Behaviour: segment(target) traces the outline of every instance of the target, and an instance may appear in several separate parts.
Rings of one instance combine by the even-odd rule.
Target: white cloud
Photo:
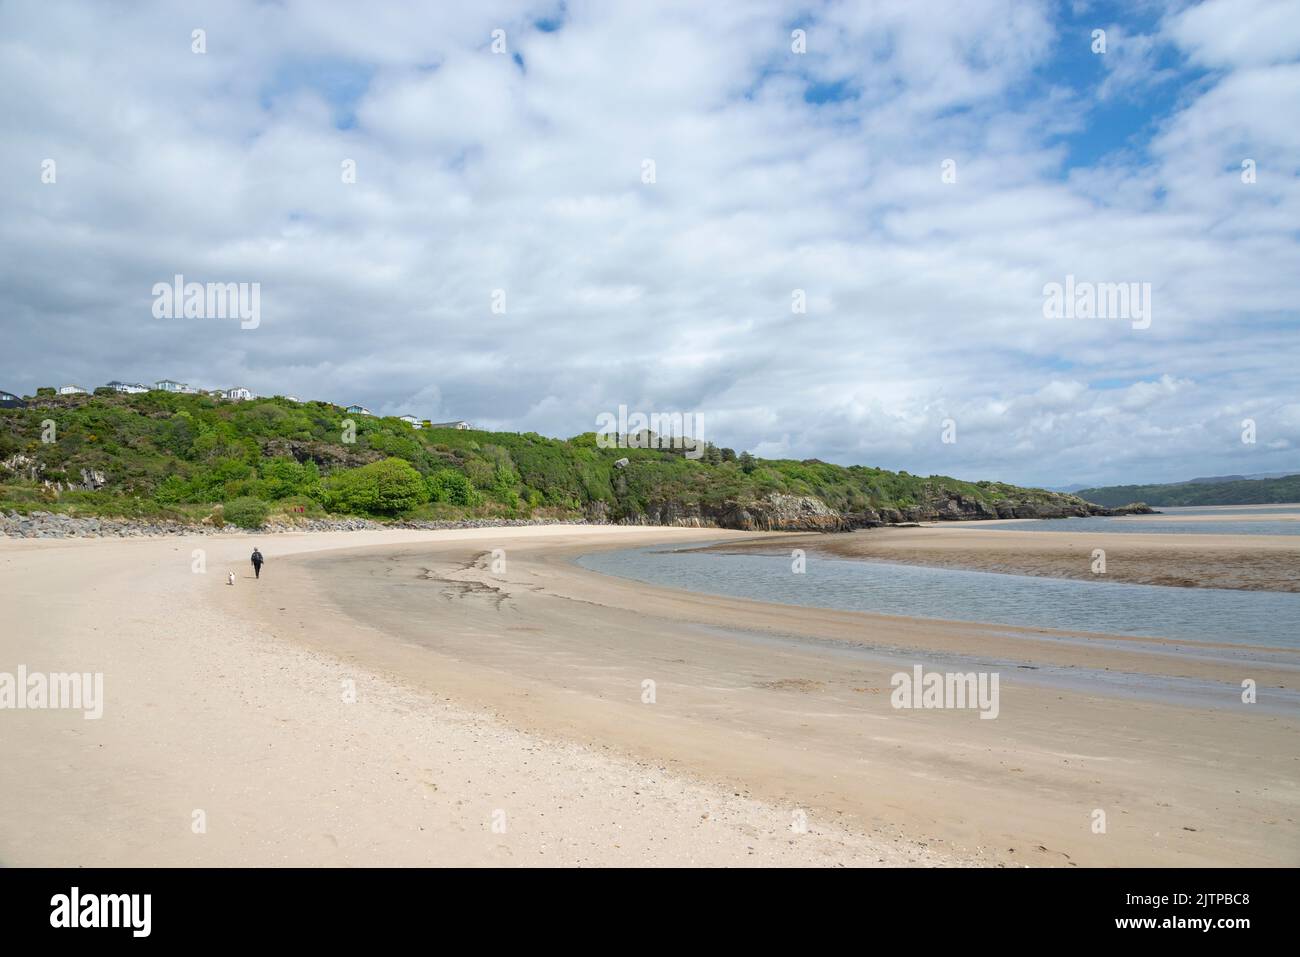
[[[562,30],[543,34],[529,24],[550,7],[504,2],[461,11],[230,3],[204,16],[210,53],[189,53],[192,14],[159,6],[0,9],[0,204],[0,275],[8,292],[0,387],[26,391],[55,380],[174,377],[209,385],[231,384],[563,436],[593,428],[597,413],[618,407],[701,411],[716,442],[776,454],[1044,483],[1141,479],[1293,467],[1300,425],[1287,402],[1294,386],[1297,220],[1297,67],[1280,39],[1227,39],[1223,6],[1210,3],[1168,18],[1158,35],[1218,72],[1185,90],[1144,154],[1128,150],[1062,178],[1063,138],[1088,132],[1087,94],[1050,75],[1056,32],[1050,4],[984,1],[943,17],[919,3],[830,3],[813,14],[787,3],[646,5],[568,3]],[[263,323],[256,332],[150,318],[148,288],[172,274],[263,283]],[[1068,276],[1152,283],[1153,325],[1042,319],[1042,285]],[[323,66],[365,74],[352,128],[334,127],[340,106],[313,77]],[[1252,409],[1277,452],[1234,446],[1236,407]],[[1110,71],[1128,84],[1151,61],[1154,41],[1134,31],[1136,54]],[[487,48],[498,25],[525,66]],[[1259,181],[1247,187],[1237,173],[1244,156],[1258,160]],[[39,183],[42,158],[58,159],[58,185]],[[790,53],[792,27],[808,29],[809,54]],[[958,420],[958,443],[939,443],[941,418]],[[810,81],[840,97],[805,103]],[[357,161],[357,183],[339,181],[344,158]],[[957,160],[957,183],[940,180],[943,159]],[[806,291],[808,313],[791,312],[792,290]],[[656,161],[657,183],[641,183],[642,160]],[[506,291],[506,313],[489,310],[494,289]]]
[[[1209,67],[1245,67],[1289,62],[1300,56],[1300,17],[1292,0],[1207,0],[1169,17],[1167,33],[1186,50],[1195,62]]]

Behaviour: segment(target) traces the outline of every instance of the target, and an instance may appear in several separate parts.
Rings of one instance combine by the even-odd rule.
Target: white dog
[[[227,584],[233,586],[235,583],[235,577],[233,572],[228,572],[228,579]]]

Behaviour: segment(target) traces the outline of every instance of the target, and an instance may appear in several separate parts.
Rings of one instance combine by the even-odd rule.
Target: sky
[[[511,2],[417,4],[281,2],[87,4],[14,0],[0,5],[0,389],[163,379],[368,406],[372,411],[565,437],[592,430],[606,412],[691,413],[705,439],[739,451],[1054,487],[1300,470],[1300,11],[1295,0],[1211,0],[1201,3],[1009,2]],[[155,285],[186,282],[258,284],[258,321],[159,315]],[[1051,314],[1048,288],[1127,283],[1146,314]]]

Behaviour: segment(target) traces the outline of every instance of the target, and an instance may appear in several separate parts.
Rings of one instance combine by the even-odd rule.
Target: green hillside
[[[1077,494],[1088,501],[1110,507],[1123,503],[1140,500],[1157,507],[1300,503],[1300,474],[1276,478],[1256,479],[1237,479],[1215,482],[1190,482],[1166,484],[1116,486],[1080,490]]]
[[[777,494],[812,496],[838,513],[871,515],[880,510],[913,510],[902,517],[924,517],[937,508],[995,517],[1000,507],[1086,514],[1088,507],[1074,496],[989,482],[970,483],[940,476],[923,477],[858,466],[846,468],[818,461],[762,460],[710,445],[696,461],[670,449],[599,449],[593,432],[563,441],[534,434],[414,428],[397,419],[354,415],[355,438],[346,442],[344,410],[331,404],[272,398],[232,403],[207,396],[152,392],[137,395],[39,396],[20,409],[0,409],[0,510],[65,512],[77,515],[154,517],[256,526],[268,517],[352,516],[433,520],[548,517],[650,522],[691,515],[709,520]]]

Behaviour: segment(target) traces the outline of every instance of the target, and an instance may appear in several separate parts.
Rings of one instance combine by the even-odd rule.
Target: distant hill
[[[1300,501],[1300,474],[1282,474],[1274,477],[1254,478],[1233,476],[1195,479],[1180,483],[1118,486],[1082,489],[1077,492],[1079,497],[1096,504],[1112,507],[1134,501],[1142,501],[1152,506],[1162,507],[1294,503]]]
[[[1230,475],[1194,478],[1188,481],[1193,484],[1223,483],[1247,480],[1269,479],[1286,477],[1296,473],[1282,471],[1281,472],[1259,473],[1240,475]],[[1085,486],[1078,486],[1077,491]]]

